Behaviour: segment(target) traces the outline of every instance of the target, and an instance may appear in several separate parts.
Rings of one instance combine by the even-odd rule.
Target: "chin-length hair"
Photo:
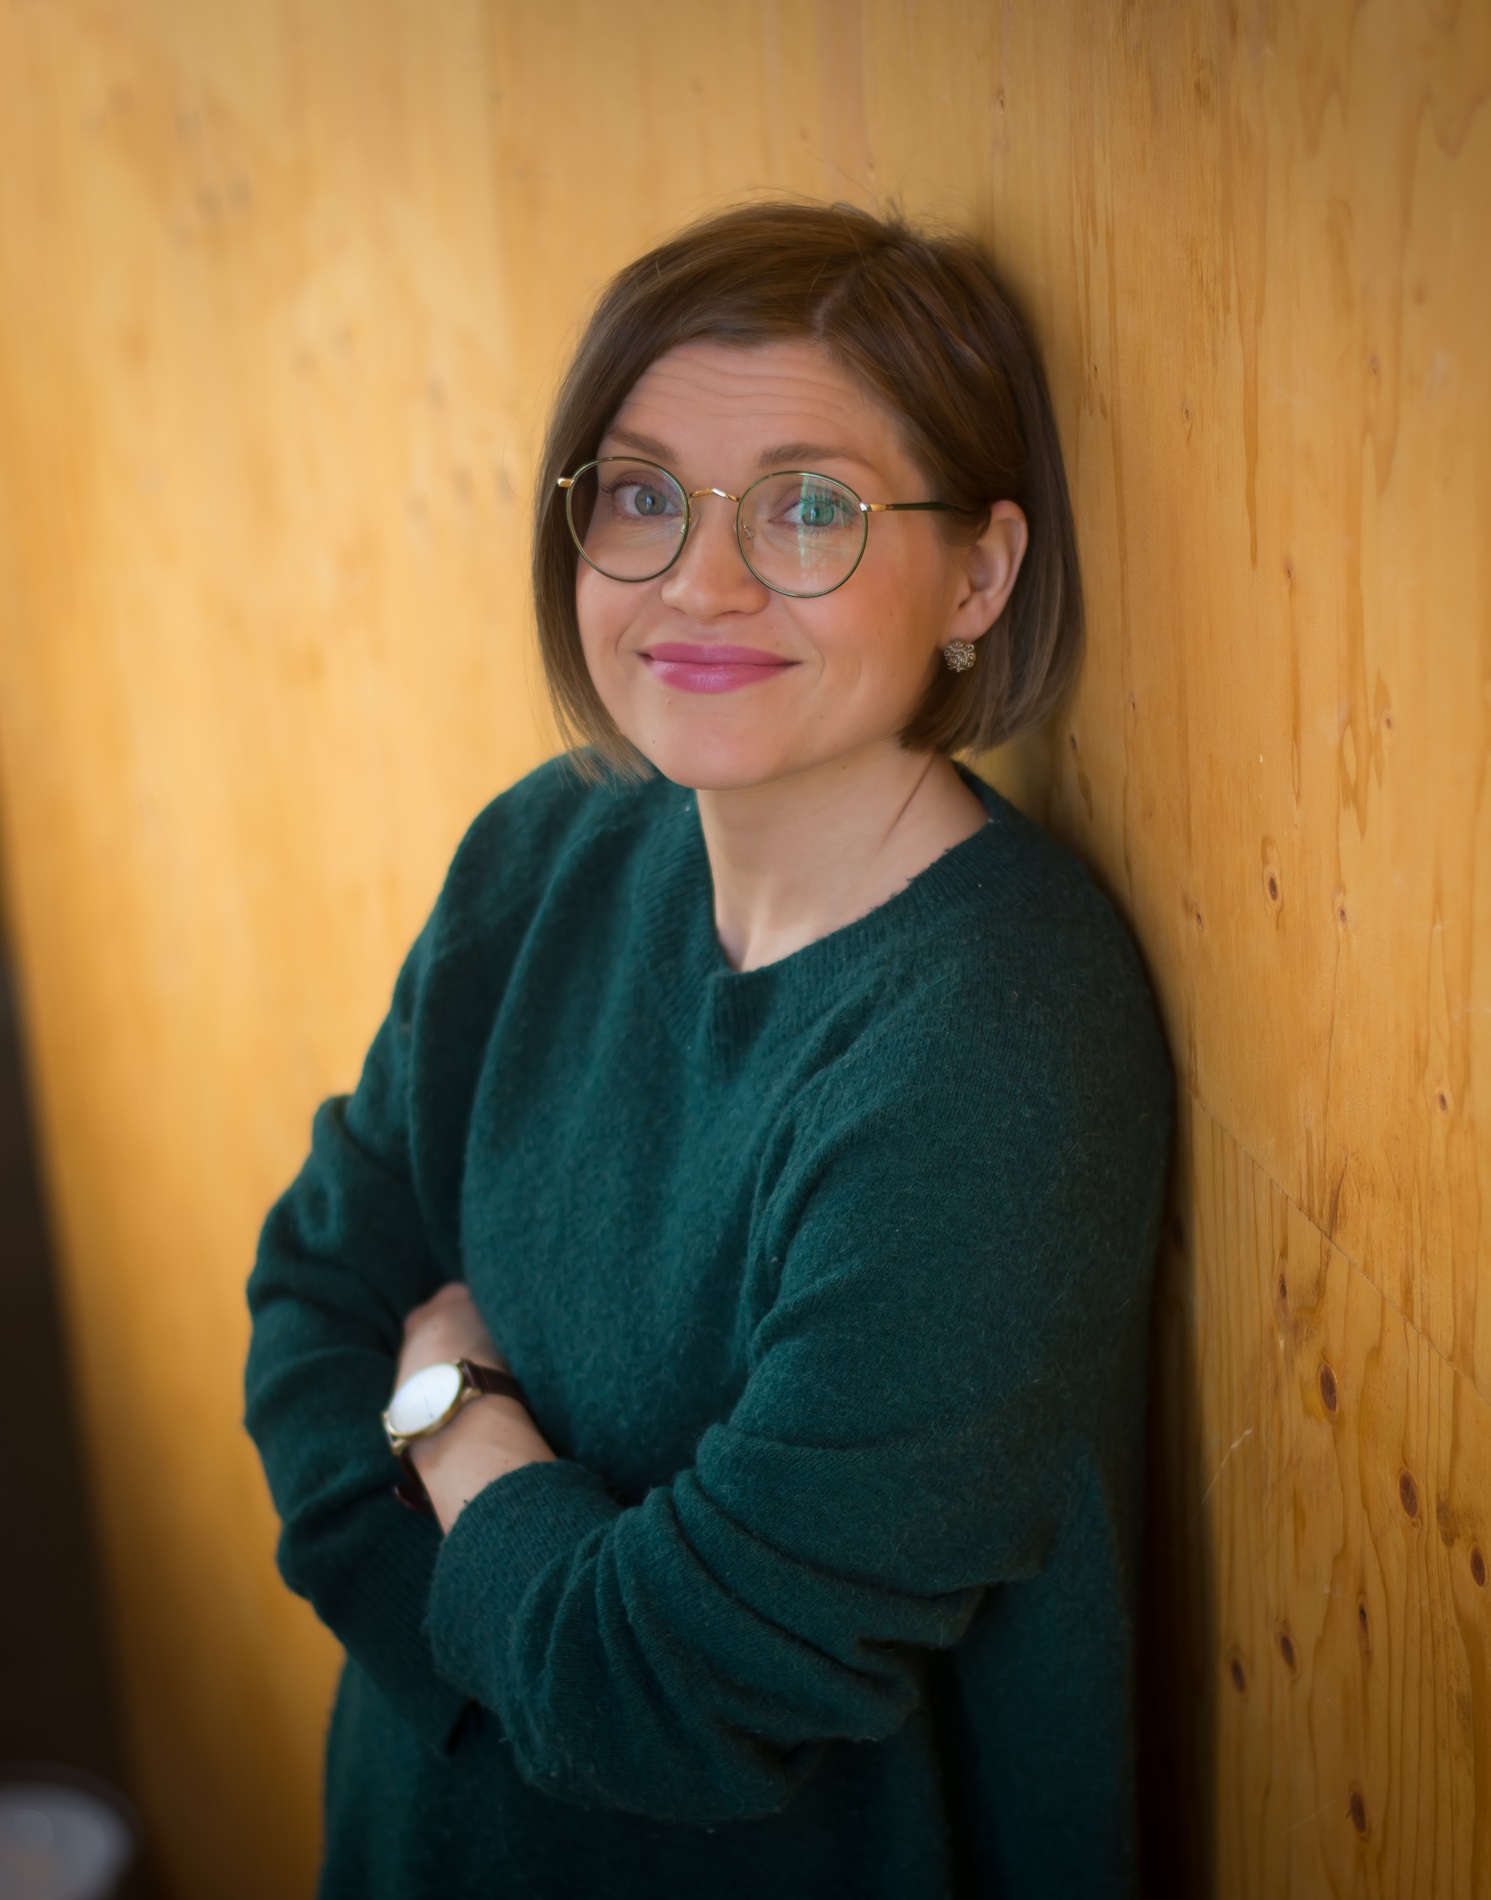
[[[643,372],[668,350],[700,339],[747,347],[785,340],[816,341],[891,412],[934,497],[959,509],[933,518],[951,541],[971,542],[984,532],[994,502],[1015,501],[1028,522],[1028,546],[1006,609],[978,641],[978,662],[962,674],[940,665],[899,737],[907,749],[951,753],[982,751],[1042,723],[1070,686],[1083,657],[1084,614],[1070,498],[1048,388],[1030,330],[985,249],[968,236],[935,234],[843,204],[784,201],[748,203],[695,223],[625,267],[606,286],[589,320],[556,398],[537,481],[533,586],[542,661],[557,723],[583,771],[646,775],[651,768],[615,725],[596,692],[582,650],[575,598],[577,556],[556,482],[596,456],[603,435]]]

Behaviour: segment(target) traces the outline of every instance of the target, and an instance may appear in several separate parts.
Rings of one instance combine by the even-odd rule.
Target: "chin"
[[[719,791],[744,789],[791,774],[810,762],[785,755],[779,735],[733,731],[655,731],[626,734],[660,774],[678,784],[698,790]]]

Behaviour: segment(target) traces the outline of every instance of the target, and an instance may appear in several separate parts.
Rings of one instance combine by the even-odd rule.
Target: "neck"
[[[943,853],[976,832],[988,817],[982,805],[944,755],[908,753],[891,741],[758,786],[698,792],[699,815],[713,880],[716,931],[729,963],[742,972],[776,961],[854,921],[890,898]]]

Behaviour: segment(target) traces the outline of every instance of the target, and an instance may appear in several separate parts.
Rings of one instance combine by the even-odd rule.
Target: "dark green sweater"
[[[664,780],[590,787],[553,761],[495,800],[473,824],[403,971],[355,1092],[320,1107],[305,1168],[268,1216],[251,1280],[247,1415],[283,1523],[279,1567],[347,1648],[328,1748],[324,1896],[810,1899],[1131,1894],[1134,1886],[1133,1675],[1148,1303],[1172,1113],[1172,1075],[1146,980],[1126,929],[1077,860],[970,773],[992,820],[864,918],[768,967],[734,973],[720,950],[695,795]],[[449,1536],[396,1501],[381,1425],[405,1313],[450,1277],[463,1277],[559,1459],[508,1472],[469,1504]]]

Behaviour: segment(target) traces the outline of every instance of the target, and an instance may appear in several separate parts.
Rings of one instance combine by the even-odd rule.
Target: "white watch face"
[[[401,1437],[415,1436],[444,1421],[458,1397],[463,1382],[459,1367],[452,1363],[438,1363],[413,1374],[396,1391],[387,1409],[388,1424],[394,1434]]]

